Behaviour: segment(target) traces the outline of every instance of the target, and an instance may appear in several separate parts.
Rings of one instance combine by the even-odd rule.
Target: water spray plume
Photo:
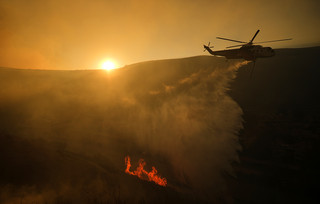
[[[136,170],[132,172],[131,170],[130,172],[131,165],[130,158],[128,155],[125,159],[126,168],[125,173],[136,176],[141,179],[144,180],[152,181],[161,186],[165,186],[167,185],[167,181],[166,178],[162,178],[158,175],[156,174],[158,173],[155,167],[152,167],[152,171],[149,172],[144,169],[144,167],[146,164],[146,162],[142,159],[139,160],[139,164]]]

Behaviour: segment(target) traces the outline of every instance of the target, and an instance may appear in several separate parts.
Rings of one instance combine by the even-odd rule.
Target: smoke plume
[[[132,65],[107,73],[103,71],[61,71],[1,70],[3,78],[0,82],[2,88],[0,96],[1,125],[1,162],[4,167],[1,178],[1,203],[32,202],[50,202],[55,203],[64,202],[91,203],[95,201],[102,203],[123,201],[129,203],[152,202],[176,202],[193,203],[219,200],[227,191],[225,176],[233,176],[232,163],[238,160],[237,152],[241,150],[237,135],[242,126],[242,109],[227,93],[230,82],[234,79],[238,68],[248,62],[235,61],[227,62],[220,58],[208,57],[196,57],[183,59],[148,62]],[[133,161],[143,158],[149,166],[156,166],[161,175],[167,179],[167,187],[162,187],[126,174],[124,159],[129,154]],[[133,164],[132,169],[138,167]]]

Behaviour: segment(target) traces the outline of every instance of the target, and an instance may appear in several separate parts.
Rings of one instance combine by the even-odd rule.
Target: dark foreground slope
[[[250,73],[251,64],[241,68],[238,73],[237,78],[232,84],[230,94],[239,104],[244,112],[244,129],[240,134],[243,150],[240,154],[241,164],[237,167],[238,178],[235,198],[241,203],[318,203],[319,170],[320,126],[320,63],[319,59],[320,47],[293,49],[285,49],[277,50],[274,58],[258,60],[251,80]]]

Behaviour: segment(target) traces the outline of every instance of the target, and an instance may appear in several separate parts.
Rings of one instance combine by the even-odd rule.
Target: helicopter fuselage
[[[244,59],[249,61],[253,61],[257,59],[258,58],[262,58],[271,57],[275,55],[275,54],[274,50],[270,47],[264,47],[260,45],[243,45],[241,48],[237,49],[231,49],[215,51],[211,50],[209,47],[205,46],[205,48],[210,54],[218,56],[223,56],[227,58],[228,59]]]

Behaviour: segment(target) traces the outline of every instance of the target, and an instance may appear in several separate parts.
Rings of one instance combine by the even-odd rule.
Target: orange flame
[[[161,177],[157,175],[157,171],[155,167],[152,167],[152,171],[150,172],[149,172],[143,169],[146,164],[146,162],[142,159],[139,160],[139,165],[135,171],[130,171],[131,166],[130,157],[128,156],[126,157],[125,158],[125,163],[127,167],[126,168],[125,172],[131,175],[134,175],[141,179],[155,182],[157,184],[162,186],[166,186],[167,185],[167,181],[166,178],[161,178]]]

